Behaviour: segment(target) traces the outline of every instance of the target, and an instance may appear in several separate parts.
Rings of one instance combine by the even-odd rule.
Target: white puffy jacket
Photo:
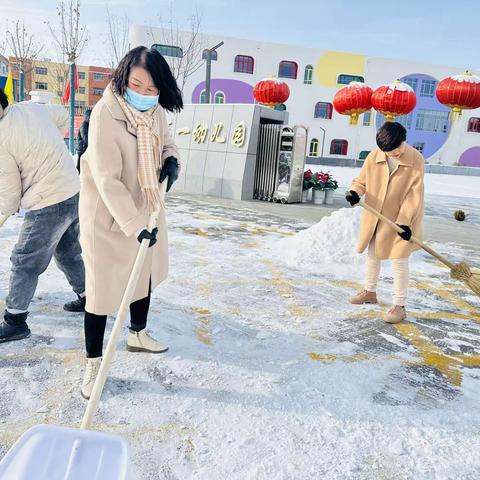
[[[73,160],[66,147],[63,136],[68,127],[68,112],[64,107],[55,105],[43,105],[31,102],[23,102],[7,107],[0,121],[0,212],[5,216],[15,213],[21,207],[27,210],[36,210],[50,206],[70,198],[79,192],[79,176]]]

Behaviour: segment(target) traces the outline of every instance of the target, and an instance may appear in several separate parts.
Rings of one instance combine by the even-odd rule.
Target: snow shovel
[[[121,330],[139,278],[148,249],[149,239],[144,239],[140,246],[103,358],[80,428],[76,429],[47,425],[38,425],[31,428],[15,443],[0,463],[0,480],[130,480],[128,448],[126,441],[119,436],[111,434],[91,431],[89,429],[103,390]],[[148,226],[149,232],[155,227],[159,211],[150,214]],[[160,185],[161,207],[163,205],[168,178]]]
[[[457,280],[464,282],[476,295],[480,296],[480,274],[473,270],[467,262],[462,262],[458,264],[454,264],[417,238],[412,236],[410,240],[437,259],[449,268],[451,277]],[[359,205],[399,233],[403,233],[405,231],[392,221],[370,206],[363,201],[359,201]]]

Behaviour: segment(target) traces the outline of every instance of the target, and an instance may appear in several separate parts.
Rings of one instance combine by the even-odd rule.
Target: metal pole
[[[25,85],[25,79],[23,67],[22,65],[20,69],[19,80],[19,101],[22,102],[25,100],[25,88],[24,83]]]
[[[206,62],[206,78],[205,87],[206,101],[205,103],[209,104],[210,102],[210,97],[211,69],[211,59],[212,55],[211,54],[211,50],[207,50],[206,55],[207,55]]]
[[[321,157],[322,159],[324,156],[324,147],[326,131],[325,130],[323,127],[318,127],[322,130],[323,134],[322,142]]]
[[[75,64],[73,61],[70,66],[70,117],[69,140],[69,148],[71,155],[75,155],[75,148],[74,129],[75,107]]]

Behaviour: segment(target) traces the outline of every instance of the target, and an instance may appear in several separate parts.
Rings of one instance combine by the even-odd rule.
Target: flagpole
[[[69,148],[71,155],[75,155],[75,146],[74,129],[75,107],[75,64],[73,61],[70,66],[70,117],[69,140]]]

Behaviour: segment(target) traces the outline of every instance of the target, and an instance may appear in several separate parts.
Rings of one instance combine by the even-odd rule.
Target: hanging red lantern
[[[462,110],[476,109],[480,107],[480,77],[471,74],[467,71],[461,75],[457,75],[448,77],[439,82],[436,91],[436,95],[439,102],[451,108],[454,116],[461,117]]]
[[[409,85],[398,80],[397,79],[394,83],[381,86],[374,91],[372,97],[372,105],[375,110],[385,115],[386,121],[392,121],[396,116],[409,114],[416,107],[416,97],[414,91]]]
[[[359,82],[352,82],[348,85],[340,89],[336,94],[333,101],[333,106],[338,113],[345,115],[350,115],[350,125],[357,125],[358,121],[359,115],[368,111],[372,108],[371,98],[373,93],[372,89],[363,83]]]
[[[262,80],[256,84],[253,90],[253,94],[257,102],[258,102],[271,108],[286,102],[290,95],[290,89],[286,83],[276,78],[270,78]]]

